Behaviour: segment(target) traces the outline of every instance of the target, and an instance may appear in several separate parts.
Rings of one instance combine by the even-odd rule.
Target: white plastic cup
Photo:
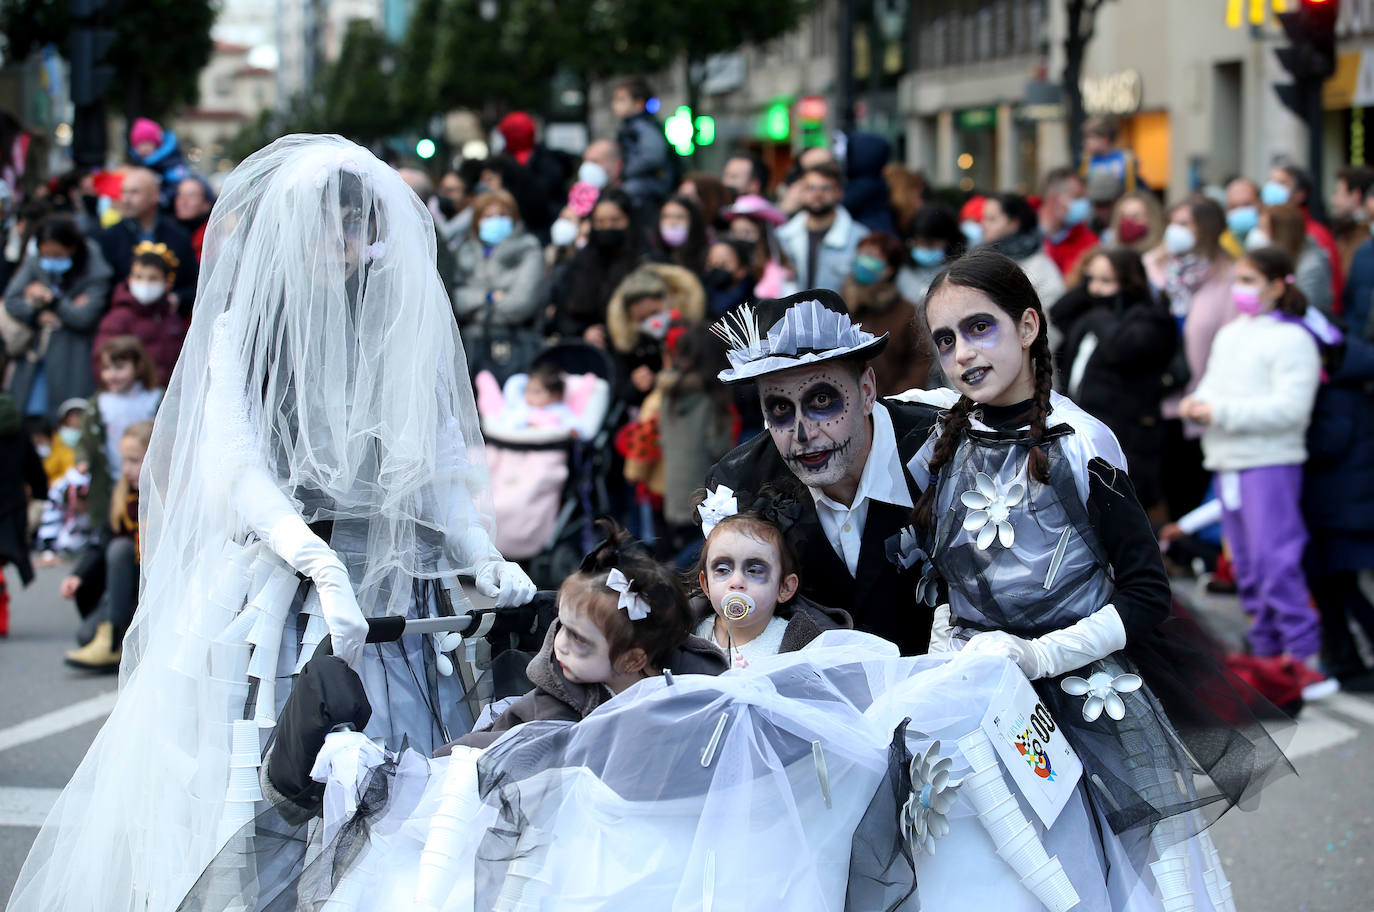
[[[1022,884],[1051,912],[1067,912],[1079,903],[1080,899],[1059,860],[1056,856],[1028,876],[1021,878]]]
[[[994,845],[999,847],[1009,844],[1020,832],[1031,827],[1030,822],[1022,813],[1004,815],[1000,818],[988,819],[983,819],[984,827],[993,841]]]
[[[997,848],[997,854],[1012,867],[1018,876],[1027,876],[1048,862],[1049,858],[1045,849],[1033,827],[1029,826],[1018,833],[1007,843]]]
[[[1189,879],[1188,859],[1181,855],[1173,855],[1149,864],[1154,875],[1160,897],[1168,908],[1171,897],[1182,895],[1191,896]]]
[[[1186,890],[1180,893],[1162,898],[1163,912],[1196,912],[1197,908],[1191,891]]]
[[[260,757],[261,745],[258,726],[254,720],[234,720],[232,731],[232,753],[237,754],[244,754],[251,753]],[[244,688],[246,697],[247,686],[245,683]]]
[[[262,794],[256,782],[250,787],[241,787],[231,786],[226,792],[226,801],[230,803],[242,803],[250,807],[255,802],[262,799]]]
[[[998,766],[966,777],[961,785],[960,790],[969,800],[980,814],[989,812],[1011,794]]]
[[[987,734],[980,729],[969,733],[958,739],[957,743],[964,757],[975,771],[985,769],[997,761],[996,752]]]
[[[236,766],[230,769],[229,788],[249,789],[259,787],[258,768],[251,766]]]

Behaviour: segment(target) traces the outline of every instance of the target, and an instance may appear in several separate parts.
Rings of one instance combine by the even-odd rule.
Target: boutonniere
[[[919,545],[918,535],[914,525],[909,525],[885,541],[888,559],[904,572],[918,567],[921,575],[916,585],[917,602],[935,606],[938,596],[938,580],[934,566],[929,556]]]

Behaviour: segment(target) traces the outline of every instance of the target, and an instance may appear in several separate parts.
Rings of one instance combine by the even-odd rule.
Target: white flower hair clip
[[[378,241],[368,245],[364,249],[364,256],[366,261],[370,262],[381,258],[385,255],[387,247],[385,241]]]
[[[632,590],[633,580],[627,579],[619,569],[611,569],[608,576],[607,583],[608,588],[620,594],[616,608],[625,610],[631,621],[642,620],[650,614],[652,608],[642,595]]]
[[[697,508],[700,517],[703,537],[708,537],[719,522],[728,517],[735,515],[739,512],[738,503],[731,488],[721,485],[704,500]]]

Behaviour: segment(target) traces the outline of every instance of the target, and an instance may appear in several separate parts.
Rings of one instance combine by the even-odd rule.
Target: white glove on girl
[[[368,628],[366,620],[357,603],[347,571],[335,552],[312,532],[271,478],[258,466],[249,465],[242,468],[234,488],[234,503],[245,520],[267,543],[271,549],[295,570],[311,579],[319,596],[322,613],[332,637],[334,654],[356,669],[361,656]]]
[[[928,651],[929,654],[949,653],[955,651],[952,644],[953,630],[950,620],[951,612],[949,604],[942,604],[935,609]]]
[[[988,631],[974,635],[964,648],[965,652],[1001,655],[1017,663],[1027,678],[1032,680],[1060,675],[1078,669],[1124,648],[1126,641],[1125,629],[1115,605],[1108,604],[1084,619],[1066,628],[1032,639],[1020,638],[1002,631]]]

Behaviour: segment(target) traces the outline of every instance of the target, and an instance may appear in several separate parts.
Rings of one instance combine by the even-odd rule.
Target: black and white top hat
[[[876,357],[887,344],[888,334],[877,336],[863,330],[852,321],[843,299],[829,289],[812,289],[778,299],[767,299],[741,306],[714,324],[710,330],[728,345],[727,354],[731,367],[717,375],[726,384],[752,380],[768,374],[838,359],[861,358],[866,361]]]

